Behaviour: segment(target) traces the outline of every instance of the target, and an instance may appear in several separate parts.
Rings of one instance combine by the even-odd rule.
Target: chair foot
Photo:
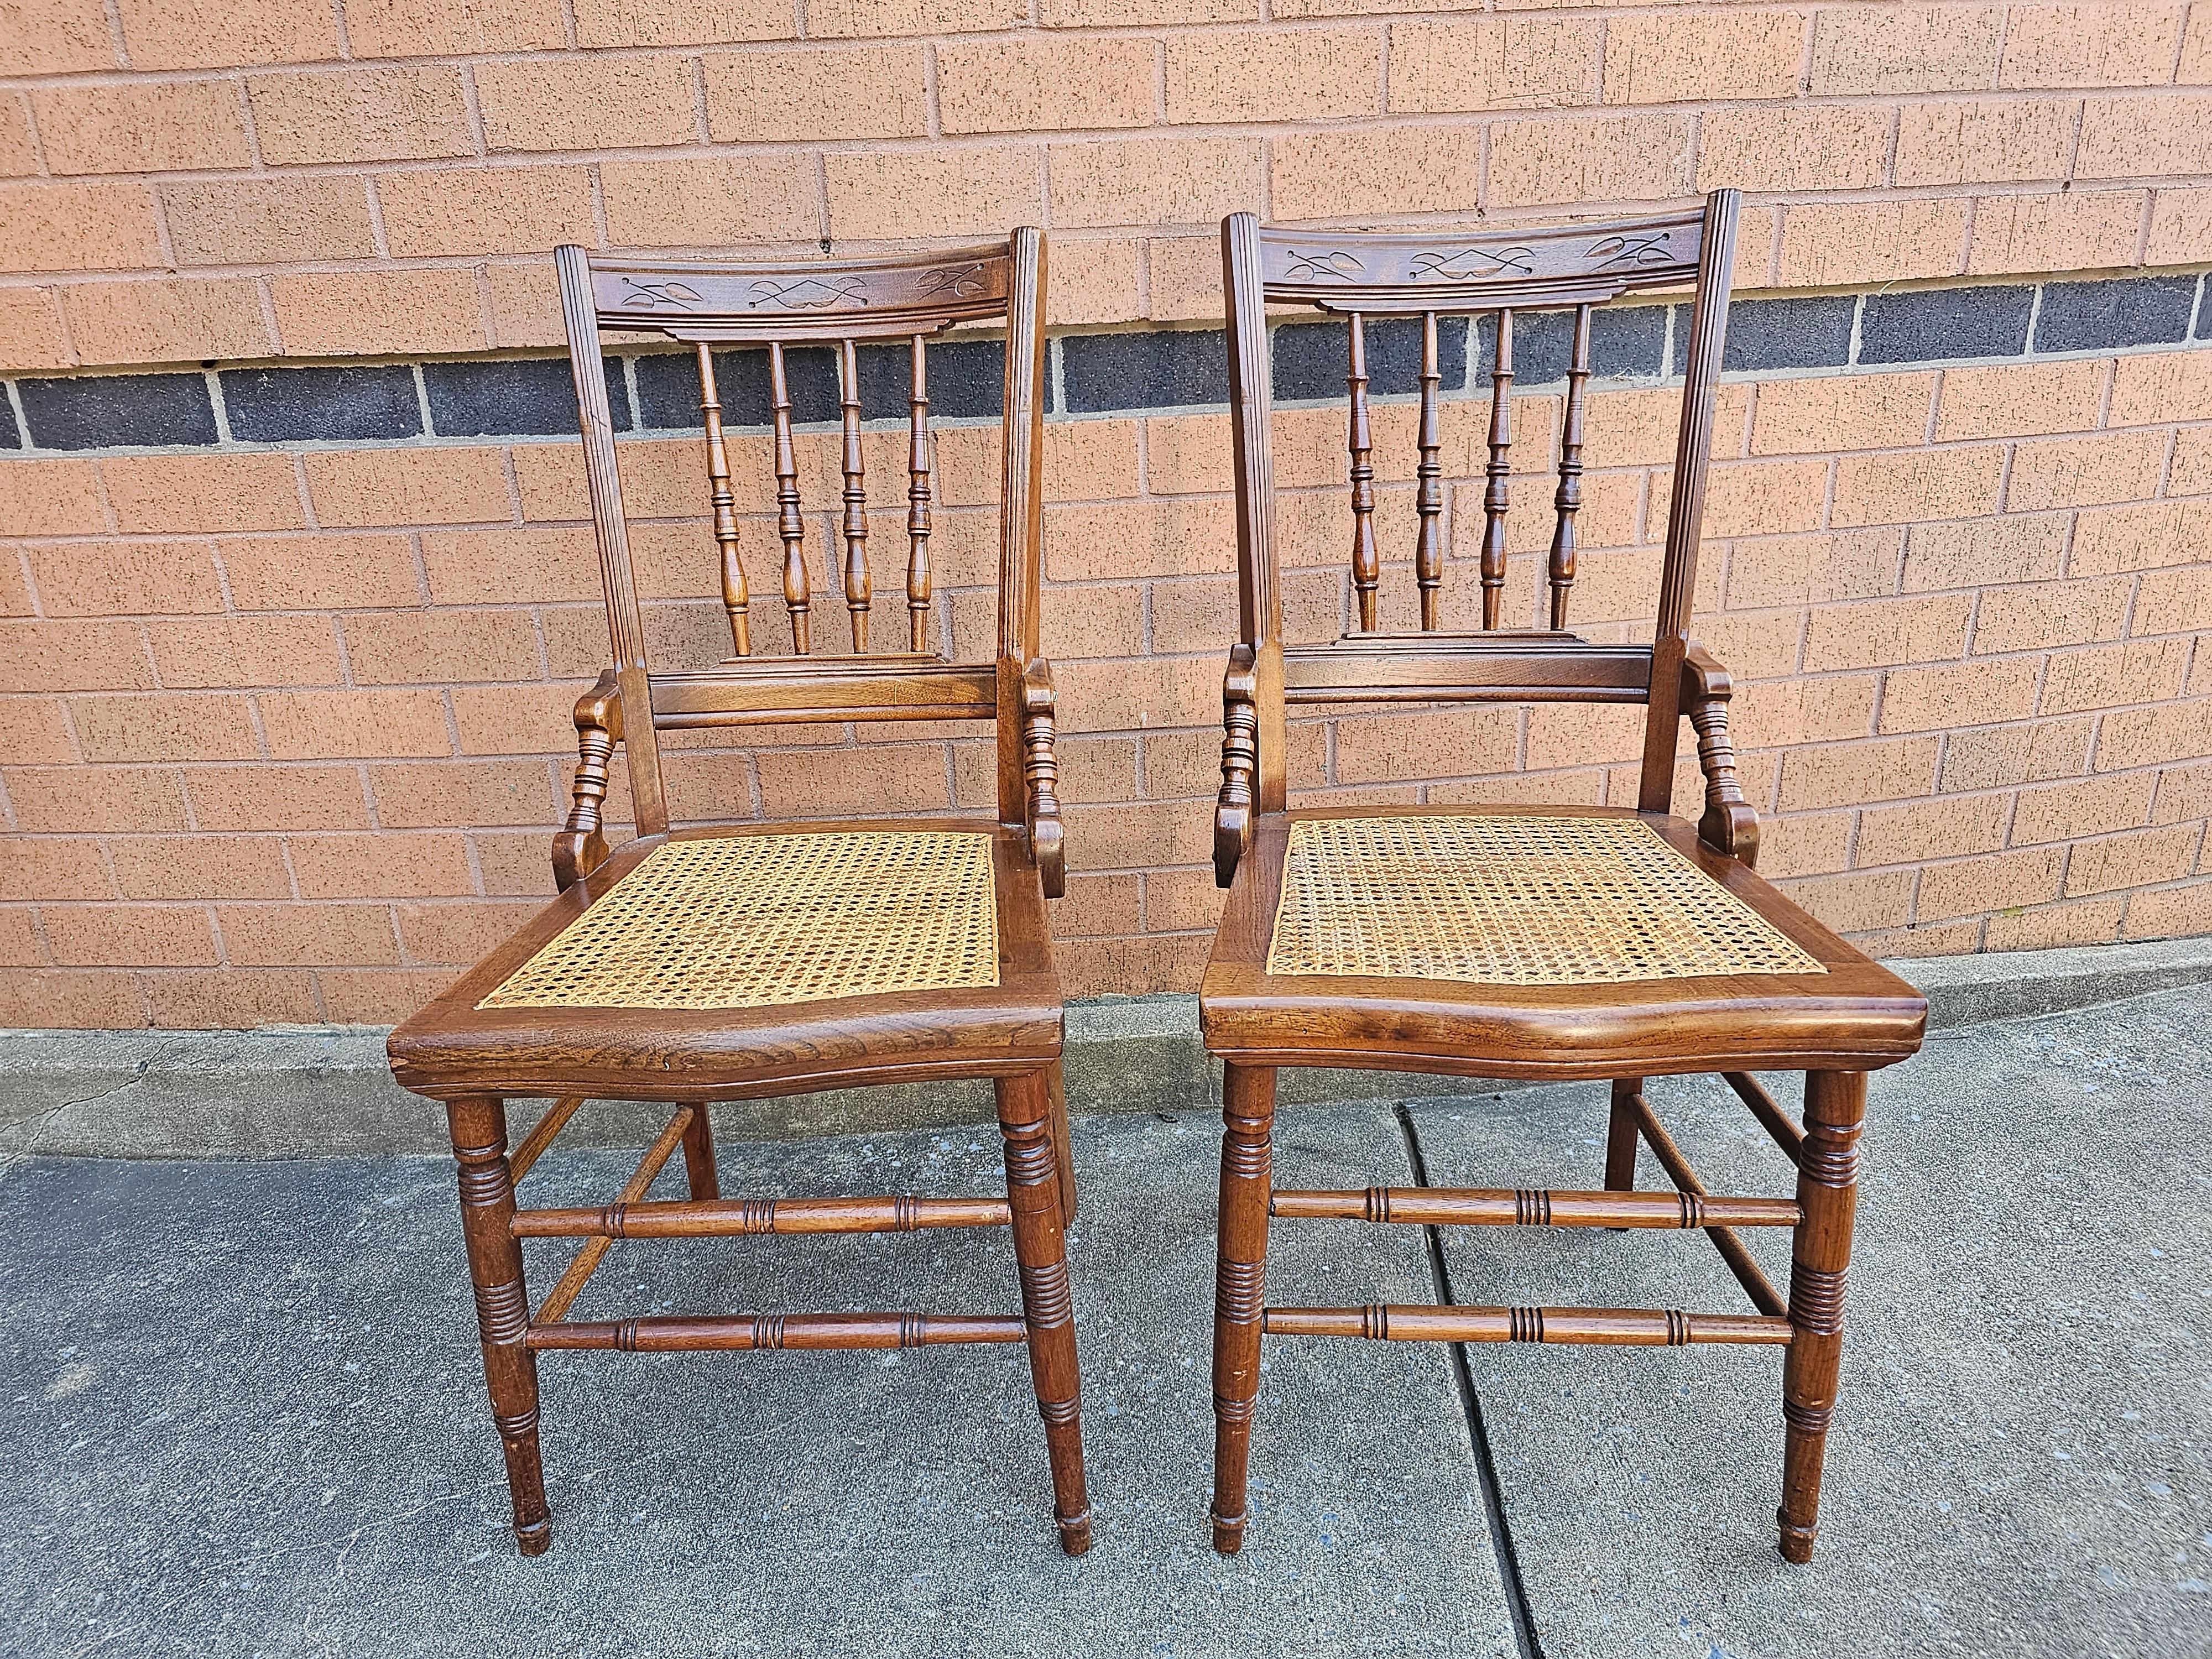
[[[1212,1547],[1218,1553],[1233,1556],[1241,1551],[1246,1524],[1246,1516],[1241,1514],[1230,1519],[1214,1513],[1212,1516]]]
[[[527,1527],[519,1523],[514,1528],[520,1554],[526,1558],[542,1555],[550,1548],[551,1539],[550,1517],[542,1517]]]
[[[1800,1525],[1792,1522],[1785,1510],[1777,1510],[1779,1529],[1778,1551],[1785,1560],[1796,1565],[1809,1564],[1813,1559],[1819,1528],[1814,1525]]]
[[[1087,1510],[1079,1516],[1069,1517],[1054,1514],[1063,1553],[1072,1557],[1080,1557],[1087,1553],[1092,1543],[1091,1520],[1090,1513]]]

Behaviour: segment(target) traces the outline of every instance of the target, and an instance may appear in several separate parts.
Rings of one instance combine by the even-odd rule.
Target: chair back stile
[[[1697,655],[1687,639],[1738,207],[1735,191],[1718,191],[1698,212],[1475,236],[1455,233],[1342,233],[1263,227],[1253,215],[1231,216],[1222,228],[1239,569],[1239,631],[1224,684],[1224,780],[1216,819],[1216,876],[1226,886],[1259,815],[1284,810],[1287,706],[1369,702],[1593,701],[1648,704],[1638,806],[1663,812],[1672,789],[1686,663]],[[1680,423],[1652,644],[1595,646],[1565,631],[1577,568],[1595,309],[1637,291],[1691,284]],[[1348,331],[1348,467],[1354,629],[1334,641],[1304,646],[1283,641],[1269,423],[1273,399],[1267,307],[1308,304],[1345,319]],[[1516,313],[1571,311],[1544,609],[1548,628],[1505,627]],[[1440,626],[1445,570],[1438,317],[1457,313],[1494,316],[1480,539],[1474,563],[1480,585],[1480,631],[1453,634]],[[1420,331],[1413,562],[1420,631],[1386,632],[1376,624],[1382,562],[1376,538],[1370,360],[1376,321],[1417,317]],[[1714,666],[1707,688],[1713,699],[1727,696],[1726,677]]]
[[[973,719],[995,721],[1000,819],[1027,828],[1049,892],[1058,892],[1058,823],[1050,678],[1038,650],[1045,245],[1042,231],[1020,228],[1005,244],[825,266],[597,259],[573,245],[556,251],[615,665],[597,693],[626,752],[640,835],[665,834],[670,821],[658,730],[788,722]],[[732,654],[711,670],[655,674],[648,665],[600,338],[608,331],[658,333],[690,346],[696,356],[711,532]],[[927,343],[951,325],[1004,319],[1006,328],[998,641],[994,662],[957,664],[929,649],[934,457]],[[717,349],[764,347],[775,520],[793,654],[763,657],[732,477],[729,411],[717,378]],[[875,595],[870,561],[862,347],[903,343],[908,364],[904,628],[870,632]],[[850,654],[817,654],[796,440],[790,348],[829,345],[836,367],[839,491],[824,581],[844,599]]]

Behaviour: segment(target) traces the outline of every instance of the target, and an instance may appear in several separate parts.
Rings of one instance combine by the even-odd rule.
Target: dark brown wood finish
[[[833,266],[598,263],[575,246],[557,252],[615,663],[575,707],[580,757],[568,818],[553,844],[557,897],[389,1040],[394,1074],[406,1087],[448,1103],[487,1379],[525,1553],[542,1552],[551,1535],[538,1451],[536,1353],[548,1350],[830,1350],[1026,1342],[1046,1440],[1060,1544],[1071,1554],[1089,1547],[1077,1357],[1064,1235],[1077,1199],[1060,1066],[1063,1017],[1044,904],[1064,884],[1052,675],[1038,646],[1045,240],[1025,228],[1000,246]],[[483,1008],[485,996],[671,841],[909,829],[971,830],[988,837],[999,951],[996,983],[975,988],[853,996],[763,1007],[681,1011],[585,1006]],[[877,1232],[1010,1226],[1023,1314],[763,1313],[570,1320],[615,1239]],[[719,726],[885,720],[989,720],[996,729],[999,786],[995,818],[728,824],[672,830],[659,732]],[[997,1086],[1008,1188],[1002,1197],[722,1198],[709,1106],[825,1087],[988,1077]],[[733,654],[714,667],[655,672],[646,656],[599,336],[604,329],[654,330],[693,347],[700,376],[713,559]],[[999,627],[992,661],[963,665],[929,653],[933,481],[926,343],[949,325],[1003,319],[1006,337]],[[768,348],[770,420],[763,458],[775,477],[775,525],[793,654],[758,653],[714,347],[735,343]],[[909,349],[904,629],[893,629],[893,650],[869,655],[872,599],[859,343],[896,338]],[[816,655],[787,343],[828,343],[839,367],[840,512],[824,586],[845,599],[852,654]],[[611,1203],[518,1211],[514,1186],[590,1098],[665,1101],[673,1114]],[[582,1243],[532,1313],[520,1241],[564,1237]],[[602,818],[616,750],[627,759],[639,836],[611,849]],[[554,1102],[508,1158],[503,1102],[549,1096]],[[689,1198],[654,1200],[650,1189],[680,1152]]]
[[[1725,669],[1687,635],[1738,202],[1723,190],[1700,213],[1498,235],[1270,229],[1240,214],[1223,224],[1239,563],[1238,627],[1224,681],[1223,782],[1215,820],[1216,878],[1230,890],[1200,996],[1204,1039],[1226,1068],[1215,1319],[1213,1541],[1231,1553],[1241,1546],[1262,1335],[1668,1346],[1717,1342],[1786,1346],[1782,1553],[1810,1559],[1823,1445],[1832,1413],[1865,1073],[1917,1052],[1926,1015],[1920,994],[1820,925],[1754,873],[1759,822],[1740,785],[1727,718],[1733,689]],[[1635,817],[1808,955],[1822,969],[1559,986],[1268,973],[1292,823],[1411,812]],[[1270,1152],[1278,1069],[1297,1065],[1607,1083],[1611,1106],[1601,1191],[1391,1188],[1273,1192]],[[1738,1279],[1754,1312],[1511,1307],[1267,1308],[1263,1291],[1269,1217],[1391,1224],[1671,1228],[1701,1232]],[[1287,809],[1286,710],[1498,701],[1644,704],[1647,730],[1636,806],[1500,805]],[[1681,422],[1652,643],[1591,644],[1566,631],[1588,434],[1593,309],[1637,289],[1691,285]],[[1354,630],[1328,644],[1285,644],[1277,585],[1266,306],[1309,304],[1344,317],[1351,331]],[[1370,518],[1374,468],[1364,333],[1381,315],[1419,316],[1423,337],[1416,494],[1420,632],[1380,632]],[[1437,631],[1438,591],[1447,572],[1434,343],[1439,313],[1486,311],[1496,316],[1480,548],[1481,633]],[[1508,628],[1506,580],[1516,315],[1572,309],[1542,628]],[[1720,1072],[1801,1172],[1795,1200],[1712,1194],[1650,1109],[1644,1079]],[[1696,824],[1668,816],[1682,720],[1694,730],[1706,799]],[[1788,1225],[1796,1238],[1789,1297],[1770,1282],[1735,1230]],[[1806,1127],[1799,1131],[1752,1073],[1796,1070],[1808,1074]],[[1636,1190],[1638,1154],[1648,1146],[1672,1189]]]

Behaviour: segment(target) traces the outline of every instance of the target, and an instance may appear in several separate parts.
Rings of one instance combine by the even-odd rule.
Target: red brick
[[[513,609],[366,612],[349,616],[343,623],[347,657],[356,684],[450,684],[464,681],[535,679],[541,672],[538,635],[529,612]]]
[[[476,891],[465,838],[456,834],[377,834],[293,835],[286,843],[301,898],[311,900],[470,896]]]
[[[2195,700],[2117,710],[2104,715],[2097,739],[2096,770],[2102,773],[2212,756],[2212,701]]]
[[[1839,533],[1828,532],[1741,540],[1733,544],[1727,568],[1727,602],[1729,609],[1755,609],[1882,596],[1894,591],[1899,564],[1898,539],[1894,531],[1876,530]],[[1720,561],[1712,559],[1710,565],[1717,570]]]
[[[355,57],[368,58],[436,56],[493,52],[559,50],[567,45],[567,28],[560,0],[344,0],[348,42]]]
[[[444,700],[435,690],[333,690],[262,693],[258,700],[271,757],[279,759],[442,756],[452,753]]]
[[[403,949],[408,961],[465,967],[491,953],[542,907],[532,902],[518,902],[477,901],[400,904],[397,908]]]
[[[2027,950],[2109,942],[2117,933],[2125,901],[2117,897],[2068,904],[2060,904],[1996,915],[1989,918],[1984,948],[1991,951]]]
[[[1973,632],[1972,649],[1976,656],[2009,651],[2044,649],[2118,639],[2125,626],[2130,583],[2124,577],[2079,582],[2049,582],[1986,589],[1981,595]]]
[[[593,150],[623,147],[678,145],[696,141],[698,125],[689,59],[671,56],[589,56],[477,64],[474,76],[487,143],[494,150]]]
[[[0,271],[62,270],[70,272],[153,269],[163,262],[151,194],[146,185],[135,181],[16,183],[0,187]]]
[[[2053,848],[2004,853],[1932,865],[1921,872],[1914,915],[1921,921],[1966,915],[1977,912],[2039,903],[2057,897],[2064,849]]]
[[[1661,200],[1684,194],[1690,181],[1690,126],[1686,117],[1650,115],[1559,118],[1539,121],[1500,121],[1491,131],[1489,171],[1491,198],[1494,206],[1555,204],[1571,208],[1586,202]]]
[[[305,522],[294,465],[290,456],[271,453],[169,455],[106,458],[99,465],[118,527],[127,532],[167,533],[301,528]]]
[[[2039,721],[2029,725],[1997,726],[1953,733],[1947,743],[1938,787],[1946,793],[1960,793],[2079,775],[2086,770],[2094,722],[2082,717]]]
[[[139,900],[186,901],[227,899],[289,899],[293,890],[280,839],[264,836],[112,836],[106,844],[122,896]]]
[[[146,649],[138,625],[120,620],[0,620],[0,692],[122,690],[151,687],[153,682]]]
[[[460,70],[454,64],[409,64],[338,73],[257,75],[246,82],[253,111],[256,140],[264,161],[271,165],[459,157],[475,152]]]
[[[2068,862],[2065,896],[2073,898],[2180,879],[2194,870],[2204,827],[2203,823],[2187,823],[2093,840],[2075,840]]]
[[[108,869],[100,842],[91,839],[64,838],[50,836],[19,836],[13,840],[7,860],[0,860],[0,901],[113,899],[120,896]]]
[[[715,142],[820,142],[827,139],[922,137],[929,131],[925,50],[920,45],[900,45],[707,54],[702,59],[711,134]],[[865,98],[852,95],[860,85],[868,89]]]
[[[1919,863],[1926,860],[1994,852],[2002,847],[2008,801],[2001,794],[1954,796],[1868,810],[1861,815],[1854,863],[1860,867]]]
[[[2034,713],[2042,664],[2033,657],[1893,670],[1885,678],[1879,729],[1883,734],[1944,730],[2025,718]]]
[[[117,905],[49,904],[40,907],[44,929],[57,965],[68,967],[212,966],[219,960],[204,908],[131,903]]]
[[[0,72],[11,76],[115,68],[118,63],[106,9],[100,0],[19,0],[9,8],[9,27],[0,37]]]
[[[452,694],[463,754],[541,754],[571,751],[575,743],[572,712],[583,685],[574,681],[489,686],[457,686]]]
[[[1957,522],[1915,524],[1908,532],[1901,586],[1909,592],[1976,586],[1984,582],[2049,580],[2060,574],[2065,559],[2069,516],[2055,514],[2039,517],[2010,517]]]
[[[1993,510],[2005,456],[2002,446],[1977,444],[1878,454],[1843,456],[1838,463],[1831,522],[1841,526],[1918,522],[1925,520],[1971,518]]]
[[[2101,4],[2014,6],[2008,10],[1999,82],[2006,88],[2068,88],[2160,84],[2170,79],[2185,7],[2176,3],[2115,7]]]
[[[325,1017],[312,974],[228,967],[213,970],[170,970],[141,975],[155,1027],[167,1029],[240,1029],[276,1024],[313,1023]]]
[[[566,796],[556,799],[551,772],[543,761],[477,760],[416,764],[380,764],[369,769],[379,822],[386,829],[484,827],[503,825],[544,826],[549,832],[566,816]]]
[[[71,702],[72,718],[86,760],[99,763],[258,759],[259,747],[243,696],[164,693],[148,696],[80,697]]]
[[[2167,436],[2161,430],[2104,434],[2089,437],[2021,443],[2017,447],[2005,495],[2008,511],[2030,511],[2145,499],[2155,491],[2165,464]]]
[[[325,526],[359,527],[384,525],[416,526],[511,520],[514,512],[502,451],[489,447],[439,447],[435,448],[309,452],[301,458],[318,520]]]
[[[225,0],[116,0],[125,41],[134,70],[222,68],[247,64],[312,62],[339,56],[333,8],[318,0],[261,0],[244,9]]]
[[[316,610],[411,605],[422,598],[414,552],[404,535],[320,535],[300,538],[224,538],[218,546],[233,603],[242,611]]]
[[[1814,95],[1911,93],[1992,87],[1998,67],[2002,15],[1996,6],[1910,7],[1825,9],[1815,16],[1809,90]]]
[[[58,86],[35,92],[33,97],[41,145],[50,170],[56,174],[132,173],[242,168],[251,164],[239,88],[229,81],[139,81]]]
[[[185,827],[184,794],[175,771],[158,767],[10,767],[3,775],[17,830],[29,833],[73,832],[179,831]]]
[[[368,829],[370,822],[361,773],[354,766],[264,764],[256,766],[193,769],[186,781],[196,824],[204,831],[336,830]]]
[[[1804,811],[1907,798],[1928,793],[1932,786],[1939,741],[1934,737],[1916,737],[1790,750],[1785,757],[1778,805],[1782,811]]]
[[[2014,846],[2073,842],[2078,839],[2142,826],[2148,821],[2155,778],[2147,773],[2118,777],[2091,779],[2020,791],[2014,809],[2009,840]]]
[[[243,618],[226,617],[149,624],[149,636],[163,685],[172,688],[245,689],[338,684],[343,675],[334,629],[328,617],[309,615]]]
[[[246,965],[301,966],[394,963],[398,961],[391,907],[383,904],[324,902],[311,904],[220,904],[216,909],[228,958]]]
[[[334,174],[164,182],[160,187],[162,211],[179,262],[184,265],[260,264],[374,257],[377,252],[364,183],[359,176]]]
[[[223,609],[222,591],[209,543],[195,541],[99,542],[79,541],[25,549],[42,611],[48,616],[141,616],[216,611]]]
[[[2181,694],[2187,666],[2190,641],[2180,639],[2147,640],[2054,653],[2048,659],[2039,711],[2052,714],[2171,699]]]
[[[2130,896],[2122,937],[2131,939],[2162,939],[2212,932],[2212,883],[2196,882],[2179,888],[2136,893]]]
[[[1808,618],[1803,665],[1810,672],[1953,659],[1962,655],[1972,596],[1961,594],[1889,600],[1818,609]]]

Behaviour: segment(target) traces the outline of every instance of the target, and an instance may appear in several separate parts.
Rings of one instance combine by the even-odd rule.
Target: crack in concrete
[[[0,1182],[3,1182],[21,1163],[40,1153],[40,1139],[44,1126],[58,1115],[76,1106],[94,1103],[142,1082],[155,1066],[167,1058],[185,1038],[182,1036],[164,1042],[154,1052],[138,1062],[129,1077],[86,1096],[58,1102],[33,1115],[25,1121],[23,1142],[17,1149],[0,1158]]]
[[[1522,1659],[1542,1659],[1542,1652],[1509,1524],[1492,1446],[1463,1342],[1447,1344],[1496,1553],[1503,1592],[1512,1623],[1515,1643]],[[1423,1226],[1437,1301],[1443,1306],[1456,1305],[1439,1227]],[[1431,1186],[1413,1114],[1402,1102],[1393,1108],[1416,1186]]]

